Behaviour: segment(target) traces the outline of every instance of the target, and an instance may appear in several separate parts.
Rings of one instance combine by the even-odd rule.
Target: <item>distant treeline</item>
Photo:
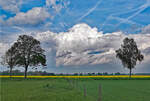
[[[71,76],[71,75],[76,76],[80,76],[85,75],[89,76],[104,75],[128,75],[128,74],[116,72],[117,73],[109,73],[105,72],[101,73],[69,73],[71,74],[63,73],[49,73],[45,71],[30,71],[29,70],[28,75],[32,75],[45,76],[68,76],[66,75]],[[12,75],[24,75],[24,72],[22,72],[18,70],[14,70],[13,72],[12,70]],[[0,72],[0,75],[9,75],[10,72],[8,71],[2,71],[4,72]],[[150,73],[134,73],[134,75],[150,75]]]

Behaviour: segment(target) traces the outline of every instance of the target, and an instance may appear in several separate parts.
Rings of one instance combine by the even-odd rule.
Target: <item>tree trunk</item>
[[[10,67],[10,79],[12,75],[12,67]]]
[[[132,68],[130,68],[129,78],[131,78]]]
[[[27,77],[27,72],[28,66],[25,66],[24,78],[26,79]]]

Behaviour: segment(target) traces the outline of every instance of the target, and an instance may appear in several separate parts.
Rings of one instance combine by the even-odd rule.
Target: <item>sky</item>
[[[137,63],[137,65],[133,72],[140,72],[149,73],[150,71],[149,63],[150,59],[150,0],[79,0],[17,0],[0,0],[0,56],[2,56],[7,50],[17,39],[19,35],[27,34],[32,36],[37,39],[41,41],[41,45],[46,51],[45,53],[47,57],[47,67],[43,68],[40,66],[38,70],[45,70],[49,72],[63,72],[67,73],[80,72],[120,72],[125,73],[129,70],[122,67],[120,60],[116,59],[115,55],[115,51],[121,46],[122,41],[125,37],[134,38],[137,43],[138,47],[141,51],[144,56],[144,61],[140,63]],[[1,69],[0,71],[7,70],[5,66],[0,65]],[[23,69],[21,68],[15,68],[18,69]]]

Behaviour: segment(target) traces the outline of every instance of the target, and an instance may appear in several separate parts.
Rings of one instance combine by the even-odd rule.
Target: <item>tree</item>
[[[16,50],[17,54],[17,64],[18,66],[22,66],[25,68],[24,75],[24,76],[26,79],[28,67],[31,66],[38,66],[40,64],[43,66],[47,65],[46,64],[46,56],[44,55],[44,51],[41,47],[40,45],[40,41],[39,41],[35,39],[31,36],[25,35],[20,35],[17,41],[18,47],[16,47],[17,51]]]
[[[128,68],[130,70],[129,74],[131,79],[132,68],[133,69],[136,65],[137,61],[141,62],[144,58],[144,57],[141,53],[141,52],[138,48],[135,41],[133,40],[135,39],[130,38],[132,39],[126,38],[123,40],[123,44],[120,46],[122,47],[117,50],[116,51],[116,57],[120,59],[124,67]]]
[[[18,46],[17,45],[19,44],[15,43],[11,46],[11,48],[6,51],[4,56],[2,56],[2,60],[1,64],[4,65],[6,65],[10,70],[9,69],[10,78],[12,75],[12,70],[16,64],[17,60],[16,57],[16,53],[15,55],[16,51],[16,48],[14,48]]]

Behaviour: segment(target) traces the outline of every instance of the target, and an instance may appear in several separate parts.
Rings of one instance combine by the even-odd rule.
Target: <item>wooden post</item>
[[[84,86],[84,97],[88,96],[87,95],[86,92],[87,94],[85,84]]]
[[[98,94],[99,92],[98,97],[98,101],[102,101],[102,94],[101,89],[102,91],[101,84],[99,84],[99,89]]]

